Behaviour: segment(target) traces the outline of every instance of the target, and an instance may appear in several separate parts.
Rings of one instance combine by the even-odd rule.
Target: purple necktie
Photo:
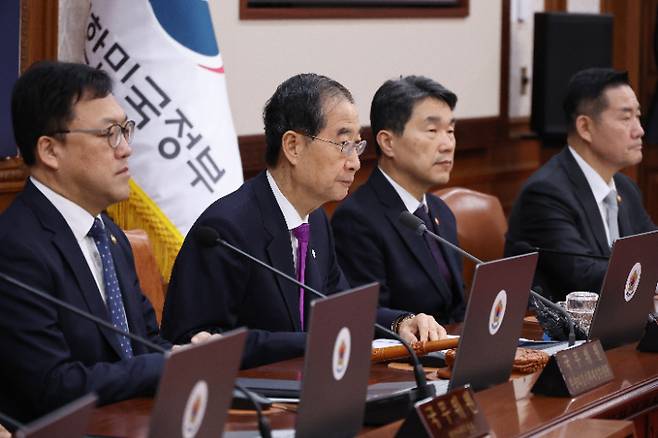
[[[434,239],[425,234],[425,240],[438,267],[439,272],[451,289],[452,287],[452,277],[444,257],[438,244]],[[413,214],[423,220],[429,230],[434,232],[438,231],[434,226],[425,206],[421,204]]]
[[[297,253],[297,280],[304,284],[305,279],[305,264],[309,238],[309,223],[303,223],[292,230],[292,232],[298,242]],[[300,326],[302,331],[304,331],[304,289],[300,287],[299,302]]]

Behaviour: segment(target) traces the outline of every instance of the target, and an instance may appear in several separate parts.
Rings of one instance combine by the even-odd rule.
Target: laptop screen
[[[449,390],[469,383],[476,391],[508,380],[512,367],[524,316],[527,308],[528,298],[538,258],[537,253],[533,253],[479,264],[476,269],[460,340],[449,386]]]
[[[654,231],[618,239],[614,244],[612,252],[588,335],[589,339],[599,339],[605,349],[637,341],[642,337],[649,313],[653,310],[653,300],[658,281],[658,231]]]
[[[188,437],[201,436],[215,436],[218,431],[222,431],[233,394],[233,387],[240,363],[247,334],[246,329],[237,329],[198,345],[190,345],[172,352],[166,361],[158,389],[151,417],[149,433],[149,437],[176,436]]]
[[[311,305],[311,313],[300,399],[296,428],[296,436],[354,436],[360,429],[362,424],[370,366],[371,348],[379,289],[379,285],[375,283],[332,295],[326,299],[313,301]]]

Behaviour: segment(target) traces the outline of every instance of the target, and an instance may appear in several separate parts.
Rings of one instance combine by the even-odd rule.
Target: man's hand
[[[191,345],[197,345],[218,337],[221,337],[221,334],[215,333],[217,334],[211,334],[206,331],[202,331],[195,334],[190,340],[190,344],[180,345],[173,345],[172,350],[176,350],[183,347]]]
[[[420,313],[414,317],[401,322],[397,333],[406,341],[411,343],[413,342],[430,340],[431,341],[439,340],[447,337],[447,332],[433,317],[422,313]]]

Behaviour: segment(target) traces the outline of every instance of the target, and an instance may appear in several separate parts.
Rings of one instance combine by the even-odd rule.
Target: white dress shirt
[[[611,178],[610,183],[606,183],[602,177],[569,145],[568,148],[585,176],[599,209],[600,214],[605,231],[607,240],[609,245],[612,245],[609,228],[607,220],[607,208],[603,200],[607,197],[611,190],[616,190],[616,186],[613,178]]]
[[[407,209],[410,213],[414,214],[420,205],[423,205],[426,212],[428,212],[428,210],[426,198],[426,194],[424,192],[421,202],[417,199],[405,189],[395,181],[379,166],[379,169],[386,179],[387,179],[401,199],[403,203]]]
[[[266,174],[268,182],[273,193],[280,210],[284,217],[287,228],[289,231],[292,247],[291,245],[294,266],[296,272],[297,266],[297,259],[298,239],[293,235],[292,230],[304,223],[308,223],[308,215],[302,218],[295,208],[280,190],[276,182],[270,172],[267,169]]]
[[[98,287],[102,300],[106,302],[105,290],[103,278],[103,267],[99,252],[93,239],[87,235],[93,224],[95,217],[78,205],[70,200],[57,193],[31,176],[30,179],[35,186],[54,206],[63,217],[70,228],[79,246],[91,272]],[[100,215],[97,217],[102,221]]]

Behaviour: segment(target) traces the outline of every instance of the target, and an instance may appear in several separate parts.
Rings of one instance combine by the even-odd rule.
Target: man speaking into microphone
[[[540,256],[534,283],[541,286],[546,296],[554,300],[562,300],[568,292],[581,290],[599,292],[607,267],[607,261],[590,256],[609,256],[611,246],[617,238],[657,229],[642,205],[642,195],[634,182],[619,171],[642,162],[642,128],[640,121],[640,105],[628,81],[627,73],[607,68],[593,68],[577,72],[570,80],[563,105],[567,122],[567,146],[544,165],[528,179],[515,203],[509,219],[509,230],[506,237],[505,256],[527,251],[528,247],[539,247]]]
[[[216,333],[242,326],[251,329],[242,366],[248,367],[302,355],[304,351],[312,294],[221,246],[212,246],[198,237],[200,227],[211,227],[226,241],[316,289],[329,294],[350,288],[338,264],[328,220],[321,207],[325,202],[344,199],[360,165],[359,156],[367,145],[361,140],[358,113],[351,93],[335,80],[316,74],[299,74],[283,82],[266,104],[263,115],[265,129],[267,170],[246,182],[235,192],[216,201],[199,218],[189,233],[175,263],[163,313],[162,335],[175,342],[185,342],[195,333],[201,330]],[[439,339],[446,331],[430,316],[380,308],[377,319],[380,324],[391,327],[407,340]]]
[[[367,182],[338,207],[332,219],[339,261],[352,285],[376,281],[380,283],[380,304],[417,313],[424,312],[433,315],[441,324],[463,320],[465,309],[463,290],[461,255],[449,248],[445,248],[432,239],[419,236],[399,221],[400,212],[407,211],[418,216],[430,230],[457,244],[456,219],[447,205],[438,197],[427,192],[434,187],[448,183],[453,163],[456,144],[453,110],[457,101],[456,95],[435,81],[421,76],[407,76],[385,82],[376,92],[371,105],[370,118],[379,165],[372,173]]]

